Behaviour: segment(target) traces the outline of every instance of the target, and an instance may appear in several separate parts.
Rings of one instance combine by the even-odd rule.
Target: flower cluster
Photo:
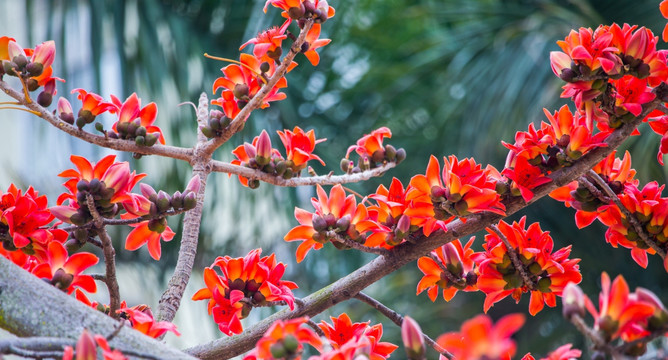
[[[439,287],[442,288],[443,297],[446,301],[450,301],[454,297],[457,292],[461,290],[469,292],[478,290],[476,285],[478,276],[476,272],[475,263],[472,258],[474,252],[471,247],[475,239],[472,237],[463,247],[459,239],[450,242],[431,252],[431,257],[421,257],[418,261],[418,267],[424,274],[417,286],[417,295],[426,290],[431,301],[435,301],[438,296]]]
[[[571,245],[553,252],[554,243],[548,232],[542,231],[538,223],[533,223],[526,229],[526,220],[524,216],[519,222],[515,222],[511,225],[502,221],[498,224],[499,233],[491,229],[487,229],[488,233],[485,237],[484,252],[477,253],[471,256],[478,266],[477,287],[487,295],[485,301],[484,308],[485,312],[495,303],[511,294],[518,303],[523,292],[531,292],[529,311],[533,316],[540,311],[546,304],[551,307],[556,306],[556,296],[561,296],[564,288],[568,282],[579,283],[582,279],[578,265],[579,259],[569,259]],[[510,245],[508,249],[506,242]]]
[[[264,129],[261,134],[253,139],[252,143],[245,143],[239,146],[232,152],[237,157],[231,163],[235,165],[239,165],[253,169],[256,169],[274,176],[278,176],[288,179],[300,175],[302,170],[306,167],[309,160],[316,160],[325,165],[321,158],[313,153],[316,145],[327,139],[316,139],[314,130],[310,130],[306,133],[299,127],[295,127],[293,131],[287,130],[277,132],[286,150],[287,156],[285,159],[277,149],[272,148],[271,140],[267,132]],[[240,182],[245,186],[256,188],[259,186],[259,181],[255,179],[250,179],[240,176]]]
[[[265,13],[269,4],[284,10],[283,15],[288,19],[279,27],[274,27],[262,32],[242,45],[240,50],[249,45],[253,45],[252,54],[242,53],[239,60],[221,69],[223,76],[216,79],[213,84],[213,94],[222,89],[221,96],[211,103],[222,107],[224,116],[216,116],[216,121],[202,128],[204,134],[209,137],[219,136],[225,128],[274,76],[281,76],[272,88],[267,91],[259,107],[264,108],[268,107],[270,102],[286,99],[286,94],[279,91],[287,86],[287,81],[283,75],[298,65],[292,61],[279,75],[278,70],[283,52],[283,41],[288,38],[288,28],[293,20],[297,20],[300,29],[304,28],[306,20],[311,19],[315,22],[305,35],[305,40],[301,47],[298,51],[302,52],[315,67],[319,62],[319,55],[315,50],[330,43],[330,39],[320,39],[321,24],[334,14],[334,9],[328,5],[326,0],[304,0],[281,0],[277,1],[269,0],[265,6]]]
[[[37,98],[37,102],[41,105],[47,107],[52,103],[53,97],[56,93],[56,80],[63,81],[62,79],[53,76],[53,70],[52,65],[55,59],[55,55],[56,51],[55,42],[51,40],[38,45],[33,49],[27,48],[23,48],[16,42],[14,38],[3,36],[0,39],[0,61],[3,65],[0,68],[0,81],[6,73],[6,75],[18,77],[23,85],[26,97],[29,91],[35,91],[41,87],[44,87]]]
[[[399,346],[386,342],[380,342],[383,332],[382,324],[378,324],[370,326],[369,322],[363,323],[353,323],[347,314],[343,313],[337,318],[331,317],[332,324],[323,321],[318,325],[324,333],[326,338],[334,351],[324,354],[315,358],[319,360],[336,359],[352,359],[359,355],[363,355],[372,360],[381,360],[389,358],[390,354]]]
[[[389,162],[395,162],[398,164],[404,160],[406,156],[406,152],[403,148],[397,149],[391,145],[383,145],[383,138],[391,138],[392,135],[390,129],[386,127],[381,127],[364,136],[357,141],[355,145],[350,146],[347,151],[346,156],[341,162],[341,169],[347,173],[355,173],[374,168],[382,164]],[[349,155],[353,150],[360,156],[356,166],[353,162],[349,160]]]
[[[254,306],[266,306],[274,302],[283,301],[292,309],[294,305],[294,296],[291,290],[297,288],[296,284],[289,281],[281,280],[286,267],[283,263],[277,263],[274,254],[260,258],[261,249],[255,249],[242,258],[218,257],[210,267],[204,269],[204,279],[206,287],[199,290],[193,295],[192,300],[208,300],[208,311],[218,325],[220,330],[227,335],[238,334],[242,332],[242,326],[240,320],[248,315]],[[217,267],[223,272],[222,276],[217,274],[213,267]]]

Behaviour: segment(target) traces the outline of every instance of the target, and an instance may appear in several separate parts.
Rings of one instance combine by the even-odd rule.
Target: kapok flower
[[[173,323],[165,321],[155,321],[152,313],[149,307],[145,305],[139,305],[129,308],[123,307],[117,311],[125,318],[129,321],[132,328],[146,335],[154,338],[158,338],[169,331],[173,332],[175,335],[180,336],[180,334],[176,327]]]
[[[329,197],[321,186],[317,185],[318,198],[312,198],[311,202],[316,210],[313,214],[300,208],[295,208],[295,216],[300,224],[289,231],[283,238],[287,241],[303,241],[299,246],[296,253],[297,262],[301,262],[309,251],[313,248],[317,250],[323,247],[328,242],[332,241],[337,248],[344,249],[346,246],[336,241],[336,237],[343,237],[364,244],[366,237],[365,232],[376,230],[383,226],[371,220],[366,207],[362,204],[357,205],[354,195],[346,196],[343,187],[339,184],[332,187]]]
[[[507,240],[521,262],[524,269],[517,269],[509,254],[509,251],[500,235],[491,229],[487,229],[488,233],[485,237],[484,252],[474,254],[472,257],[478,266],[477,287],[487,295],[485,300],[484,309],[485,313],[495,303],[511,294],[518,303],[523,292],[531,291],[531,297],[528,311],[533,315],[541,311],[545,304],[551,307],[556,306],[556,296],[561,296],[564,288],[569,282],[578,283],[582,280],[578,265],[579,259],[567,259],[571,251],[571,246],[565,247],[553,253],[553,241],[548,232],[542,231],[538,223],[534,223],[525,229],[526,217],[510,225],[501,220],[498,225],[499,230]],[[531,283],[526,283],[521,272],[526,274]]]
[[[54,218],[47,206],[48,199],[45,195],[39,196],[37,192],[31,187],[24,193],[12,183],[4,194],[0,190],[0,240],[5,249],[11,251],[18,249],[22,249],[26,252],[39,258],[45,260],[44,256],[49,243],[55,240],[63,243],[68,235],[62,230],[45,228]]]
[[[567,207],[571,206],[576,209],[575,220],[578,228],[583,228],[591,224],[598,216],[609,208],[612,204],[605,204],[585,187],[575,181],[554,190],[548,195],[556,200],[564,202]],[[616,151],[613,151],[610,155],[593,167],[592,170],[600,176],[616,194],[621,194],[625,188],[627,184],[637,186],[638,180],[634,178],[636,171],[631,168],[631,158],[629,152],[626,151],[623,159],[615,158]]]
[[[285,264],[276,262],[274,254],[260,258],[261,249],[255,249],[243,258],[218,257],[212,265],[204,270],[204,279],[207,287],[199,290],[193,295],[193,300],[209,300],[208,305],[209,314],[214,316],[214,321],[218,324],[221,331],[228,335],[242,332],[240,320],[248,315],[253,305],[262,305],[276,301],[285,301],[292,310],[294,306],[294,296],[291,290],[297,288],[296,284],[289,281],[281,280],[285,270]],[[218,275],[212,267],[217,266],[222,270],[223,276]]]
[[[610,277],[604,271],[601,276],[601,285],[602,289],[599,298],[599,309],[597,310],[589,298],[585,299],[585,303],[588,310],[595,320],[594,329],[600,331],[606,340],[611,341],[621,336],[626,342],[630,338],[634,338],[638,330],[637,327],[653,315],[655,310],[652,304],[639,300],[635,294],[631,294],[627,283],[621,275],[617,276],[611,285]],[[639,329],[644,329],[641,325]]]
[[[385,148],[383,145],[383,138],[391,138],[392,135],[390,129],[386,127],[381,127],[377,129],[357,140],[356,144],[349,147],[346,154],[346,159],[348,158],[350,153],[354,150],[360,157],[365,157],[371,160],[378,162],[382,161],[385,157]]]
[[[313,128],[307,132],[304,132],[300,127],[296,126],[293,131],[287,130],[277,132],[282,142],[286,149],[287,155],[287,166],[292,169],[293,173],[296,174],[305,168],[308,160],[318,160],[324,167],[325,163],[321,158],[313,153],[315,146],[319,143],[326,141],[326,139],[316,139]]]
[[[650,102],[656,98],[656,96],[647,85],[647,82],[630,75],[627,75],[619,79],[611,80],[611,83],[616,90],[614,94],[615,100],[616,112],[622,117],[627,111],[635,116],[639,116],[642,111],[642,105]]]
[[[530,190],[538,186],[551,182],[551,178],[544,176],[540,168],[531,164],[525,156],[517,156],[513,157],[512,151],[509,155],[506,167],[502,172],[504,176],[513,181],[511,185],[511,190],[514,195],[521,195],[525,202],[529,202],[535,194]],[[511,168],[508,164],[512,164],[514,161],[514,164]]]
[[[249,354],[244,357],[244,360],[268,360],[288,358],[296,360],[300,360],[304,348],[303,344],[309,344],[318,350],[322,350],[322,342],[315,332],[307,326],[304,326],[309,319],[307,316],[289,320],[278,320],[274,322],[261,339],[257,343],[255,349]]]
[[[331,39],[319,39],[320,34],[321,30],[321,24],[315,23],[311,28],[307,34],[302,50],[304,54],[313,66],[318,66],[320,58],[318,53],[315,50],[328,44],[331,42]]]
[[[51,208],[52,213],[59,219],[66,222],[81,225],[92,219],[86,204],[86,194],[98,195],[102,198],[96,201],[100,215],[110,217],[114,215],[121,209],[115,204],[134,200],[130,190],[146,175],[130,172],[129,163],[125,162],[115,163],[115,155],[109,155],[94,164],[83,157],[72,155],[70,159],[78,169],[69,169],[60,173],[59,177],[70,178],[63,185],[68,189],[68,193],[61,194],[57,200],[58,205],[62,205],[68,199],[70,204],[66,206],[58,206]]]
[[[8,60],[12,60],[9,55],[8,46],[10,41],[11,42],[15,42],[15,39],[10,37],[5,36],[1,36],[3,37],[0,37],[0,61],[5,60],[10,61]]]
[[[607,146],[607,144],[603,142],[607,136],[603,131],[593,135],[593,124],[587,122],[586,117],[582,116],[580,112],[576,112],[574,117],[567,105],[563,105],[559,110],[552,114],[545,108],[544,111],[551,125],[545,129],[550,132],[554,141],[552,145],[564,150],[565,155],[570,159],[576,160],[593,148]]]
[[[49,243],[46,254],[47,258],[45,262],[38,265],[31,271],[37,277],[47,279],[56,287],[70,294],[78,287],[89,292],[94,292],[98,289],[92,276],[82,274],[86,269],[96,264],[99,260],[97,256],[91,253],[81,252],[69,256],[67,251],[62,243],[55,241]]]
[[[78,88],[73,90],[72,93],[78,93],[77,98],[82,101],[82,108],[79,110],[76,121],[77,127],[82,128],[85,124],[89,124],[94,121],[96,116],[108,111],[113,113],[116,109],[116,107],[113,103],[105,102],[103,97],[97,94],[87,92],[83,89]]]
[[[220,88],[224,89],[221,98],[212,101],[212,103],[222,107],[227,117],[234,119],[241,109],[253,98],[266,82],[269,77],[273,76],[276,66],[273,61],[263,61],[249,54],[241,53],[239,62],[243,65],[232,64],[227,66],[222,69],[224,76],[216,79],[213,84],[213,94]],[[269,106],[269,102],[282,100],[286,98],[286,94],[277,92],[282,88],[287,87],[287,81],[283,76],[262,101],[261,108],[265,108]]]
[[[516,349],[516,343],[512,340],[511,336],[523,326],[525,321],[524,315],[520,314],[511,314],[503,317],[494,324],[489,316],[481,314],[463,323],[460,332],[452,332],[441,335],[436,340],[437,343],[454,355],[457,360],[472,360],[495,359],[509,360],[515,355]]]
[[[372,205],[368,207],[369,212],[374,219],[385,227],[378,229],[368,236],[364,245],[370,247],[379,247],[390,248],[401,243],[409,234],[418,229],[419,219],[414,219],[404,214],[409,205],[406,199],[406,194],[409,188],[405,189],[400,180],[393,178],[388,190],[384,185],[380,185],[374,194],[369,197],[377,201],[377,205]]]
[[[162,144],[166,143],[161,129],[153,124],[156,119],[158,111],[157,106],[153,101],[142,108],[140,100],[134,92],[123,103],[116,97],[112,95],[111,98],[118,116],[118,120],[113,124],[112,128],[121,139],[133,139],[140,145],[152,146],[157,140]]]
[[[438,228],[445,230],[445,225],[456,216],[463,217],[474,213],[489,212],[505,215],[505,207],[501,201],[500,196],[496,191],[496,182],[489,175],[489,168],[484,169],[471,158],[460,161],[453,155],[445,159],[442,174],[436,157],[431,156],[425,175],[417,175],[412,178],[410,184],[413,189],[407,194],[407,200],[412,201],[411,207],[407,212],[408,216],[424,218],[423,231],[426,236]]]
[[[125,249],[131,251],[137,250],[145,244],[148,244],[148,249],[149,253],[154,260],[159,260],[161,256],[161,240],[166,241],[171,241],[175,235],[169,226],[166,225],[166,220],[162,218],[129,225],[134,228],[127,236],[125,244]]]
[[[389,358],[390,354],[399,346],[386,342],[381,342],[382,332],[382,324],[377,324],[369,327],[369,322],[361,323],[353,323],[346,313],[342,313],[338,318],[330,317],[332,324],[322,321],[318,325],[330,342],[333,349],[339,349],[345,347],[347,343],[351,342],[355,343],[362,338],[366,338],[370,341],[364,345],[368,347],[364,353],[370,360],[383,360]]]
[[[565,54],[569,56],[575,64],[586,66],[592,73],[600,68],[610,75],[614,75],[621,61],[615,54],[620,50],[610,44],[614,37],[608,32],[598,32],[594,33],[591,28],[580,28],[578,32],[573,29],[563,41],[556,41]]]
[[[274,61],[279,60],[282,53],[282,41],[287,38],[286,31],[292,20],[287,20],[279,27],[273,27],[261,33],[259,33],[257,37],[251,39],[242,45],[239,49],[240,51],[248,45],[253,43],[253,55],[259,59],[266,57]]]
[[[439,286],[443,289],[443,297],[446,301],[450,301],[459,290],[466,291],[478,291],[476,286],[477,276],[475,272],[475,264],[471,257],[474,252],[471,247],[475,239],[473,236],[463,247],[459,239],[453,241],[442,246],[431,252],[439,260],[440,265],[430,257],[421,257],[418,261],[418,267],[424,275],[417,286],[417,295],[426,289],[430,300],[435,301],[438,295]],[[446,274],[443,268],[447,269],[450,274]]]

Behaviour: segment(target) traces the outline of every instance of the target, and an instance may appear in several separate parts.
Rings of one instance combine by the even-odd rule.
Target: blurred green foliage
[[[549,70],[549,53],[572,28],[615,22],[642,23],[659,33],[665,21],[658,12],[658,2],[621,1],[509,0],[355,0],[343,2],[330,0],[338,14],[323,26],[323,36],[334,40],[321,51],[321,65],[314,69],[303,56],[296,59],[301,65],[288,75],[288,99],[252,115],[244,131],[232,139],[234,146],[250,140],[263,129],[310,128],[329,140],[315,150],[335,170],[348,145],[378,126],[389,126],[393,132],[392,144],[406,149],[410,159],[384,177],[351,187],[367,193],[397,177],[406,185],[413,174],[423,173],[430,155],[475,157],[478,162],[503,167],[506,151],[499,141],[513,142],[514,131],[526,129],[528,123],[543,120],[542,108],[555,109],[566,101],[559,98],[561,83]],[[189,147],[195,139],[194,115],[189,107],[176,107],[180,102],[196,101],[203,90],[211,97],[211,85],[225,64],[203,58],[202,53],[237,58],[239,46],[265,27],[282,22],[275,8],[262,15],[263,0],[192,0],[120,0],[42,1],[28,0],[26,13],[47,7],[46,38],[31,35],[30,44],[54,37],[58,44],[60,75],[68,80],[62,93],[74,86],[82,68],[75,60],[81,48],[89,48],[93,74],[92,91],[101,91],[110,85],[104,79],[120,77],[122,99],[136,90],[144,101],[157,101],[160,108],[159,125],[165,128],[169,144]],[[272,189],[268,184],[255,191],[241,187],[235,179],[218,174],[209,179],[198,267],[208,266],[217,255],[243,256],[254,246],[277,251],[280,260],[291,263],[296,244],[286,244],[281,236],[296,223],[291,214],[295,205],[310,209],[308,200],[314,189]],[[594,298],[599,291],[600,271],[624,275],[632,286],[645,286],[667,299],[668,280],[657,256],[651,258],[649,269],[643,270],[631,260],[628,249],[613,249],[603,241],[604,228],[596,224],[578,231],[573,224],[573,211],[547,198],[523,212],[530,222],[540,221],[544,230],[550,230],[558,247],[573,244],[573,256],[582,258],[583,289]],[[459,328],[462,321],[482,311],[483,294],[458,294],[449,304],[440,299],[432,305],[425,293],[415,298],[415,288],[421,274],[412,264],[372,286],[367,292],[401,312],[419,320],[424,330],[433,336]],[[303,264],[289,266],[289,278],[300,284],[299,297],[333,281],[365,263],[370,256],[349,251],[345,254],[330,247],[309,255]],[[568,341],[581,348],[585,346],[573,327],[563,321],[558,308],[544,310],[526,324],[518,335],[520,356],[528,351],[540,356]],[[642,182],[653,180],[664,182],[666,172],[655,163],[658,139],[645,124],[640,135],[627,143]],[[184,187],[190,168],[181,162],[143,158],[135,166],[149,173],[151,185],[171,191]],[[388,340],[399,343],[399,330],[364,305],[352,309],[347,302],[334,310],[347,309],[353,319],[385,322]],[[489,311],[494,318],[509,312],[528,312],[527,295],[518,306],[507,298]],[[163,272],[175,263],[178,240],[164,245],[164,259],[159,265]],[[230,161],[232,144],[217,153],[216,158]],[[119,252],[124,260],[135,261],[144,254]],[[118,73],[110,74],[104,63],[117,63]],[[315,167],[320,174],[331,170]]]

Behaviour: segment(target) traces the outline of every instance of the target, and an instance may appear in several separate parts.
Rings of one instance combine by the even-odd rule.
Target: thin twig
[[[619,198],[602,178],[593,170],[589,170],[587,175],[595,181],[612,200],[627,219],[643,242],[655,251],[663,260],[666,256],[666,252],[661,248],[651,239],[650,239],[645,230],[636,217],[624,206]]]
[[[505,235],[501,232],[497,225],[492,224],[489,227],[502,241],[505,245],[508,253],[516,269],[520,274],[525,284],[530,290],[534,290],[536,286],[532,280],[527,273],[523,263],[520,260],[515,248],[512,247],[509,241]]]
[[[383,304],[377,300],[361,292],[360,292],[354,296],[357,299],[366,303],[374,308],[398,326],[401,327],[403,322],[403,317],[395,311],[388,307]],[[423,337],[426,343],[439,353],[448,359],[454,359],[454,355],[449,352],[437,343],[430,337],[427,334],[423,333]]]
[[[90,276],[95,280],[101,281],[106,283],[107,281],[106,275],[102,274],[91,274]]]
[[[448,280],[454,284],[457,284],[460,280],[455,277],[440,260],[437,255],[436,255],[432,252],[430,252],[427,256],[431,258],[439,267],[448,279]]]
[[[105,260],[105,266],[106,272],[105,279],[105,283],[108,289],[109,295],[110,316],[115,319],[119,318],[117,311],[120,307],[120,293],[119,286],[117,281],[115,265],[115,250],[111,240],[104,226],[104,221],[98,212],[92,194],[86,194],[86,201],[88,209],[94,219],[98,235],[102,243]]]
[[[186,212],[189,210],[182,209],[180,210],[171,210],[157,214],[158,215],[152,216],[148,215],[131,219],[116,219],[102,218],[103,225],[109,225],[116,226],[136,224],[153,219],[158,219],[170,216],[175,216]],[[96,220],[94,220],[82,225],[76,225],[60,228],[65,231],[72,231],[78,229],[84,228],[84,229],[93,227]]]
[[[326,337],[325,333],[324,332],[313,320],[309,319],[306,323],[316,332],[319,337]]]
[[[578,183],[585,187],[588,191],[602,202],[605,204],[609,204],[611,200],[608,196],[604,195],[595,185],[590,182],[586,176],[580,176],[582,177],[578,178]]]

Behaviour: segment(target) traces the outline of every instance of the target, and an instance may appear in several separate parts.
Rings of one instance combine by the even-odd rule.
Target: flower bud
[[[152,231],[152,232],[161,233],[165,231],[167,224],[166,219],[164,218],[160,218],[158,219],[152,219],[148,221],[148,229]]]
[[[385,157],[385,151],[383,150],[377,150],[372,154],[371,159],[372,161],[377,163],[380,162],[384,161]]]
[[[271,67],[269,63],[267,62],[262,62],[260,65],[260,70],[262,73],[266,73],[266,72],[270,71]],[[279,51],[278,57],[279,55],[280,57],[280,48],[277,48]]]
[[[145,146],[149,146],[148,147],[152,146],[156,144],[159,138],[159,134],[157,133],[150,133],[145,136]]]
[[[340,160],[340,167],[343,172],[347,173],[350,168],[349,167],[350,162],[348,159],[344,158]]]
[[[328,226],[326,220],[322,217],[315,214],[314,214],[312,218],[312,225],[315,231],[319,232],[324,231],[328,228]]]
[[[31,59],[32,63],[41,65],[44,68],[48,68],[54,62],[56,50],[55,43],[52,39],[41,44],[36,46]],[[34,76],[38,76],[41,72],[41,70],[39,74],[30,74]]]
[[[35,77],[36,77],[42,74],[43,70],[43,65],[39,63],[33,62],[26,64],[26,69],[30,75],[30,76]]]
[[[94,339],[86,329],[84,329],[76,344],[76,360],[93,360],[97,359],[97,354],[96,345]]]
[[[260,135],[257,142],[256,149],[257,154],[255,158],[258,164],[262,166],[269,164],[271,160],[271,154],[272,146],[270,138],[266,130],[263,130]]]
[[[402,322],[401,331],[402,340],[407,354],[407,358],[411,360],[420,360],[424,359],[426,349],[424,340],[421,329],[418,323],[409,316],[405,316]]]
[[[156,202],[157,198],[157,192],[149,185],[141,182],[140,186],[140,190],[143,196],[145,197],[152,202]]]
[[[60,267],[54,274],[51,283],[57,288],[64,291],[67,290],[72,283],[74,276],[68,273]]]
[[[336,226],[338,230],[342,231],[346,231],[349,227],[351,223],[351,219],[350,215],[345,215],[345,216],[341,218],[336,221]]]
[[[388,145],[385,146],[385,158],[389,161],[394,161],[396,158],[396,154],[397,150],[393,146],[388,144]]]
[[[169,195],[165,192],[161,190],[158,193],[158,194],[157,198],[155,202],[157,207],[160,212],[164,212],[170,209],[171,206],[170,203],[171,200]]]
[[[215,137],[215,134],[211,127],[206,126],[202,126],[204,127],[200,127],[200,130],[204,136],[210,139],[211,138]]]
[[[563,291],[562,296],[562,301],[563,307],[562,311],[563,315],[566,319],[570,319],[574,315],[576,314],[583,318],[585,314],[585,301],[584,294],[581,289],[576,283],[571,282],[566,285]]]
[[[249,91],[249,87],[245,84],[236,84],[233,89],[233,92],[234,96],[238,99],[244,99],[248,97]]]
[[[446,267],[451,273],[457,277],[463,277],[463,266],[461,258],[454,244],[450,242],[446,244],[441,247],[442,252],[445,262]]]
[[[288,9],[288,13],[289,17],[295,20],[299,20],[300,18],[304,16],[306,10],[303,3],[300,3],[298,7],[292,7]]]
[[[398,164],[405,160],[406,156],[406,151],[402,148],[401,148],[397,150],[396,157],[396,163]]]
[[[183,200],[184,198],[180,191],[177,191],[172,195],[170,204],[175,210],[183,208]]]
[[[260,185],[260,181],[257,179],[249,179],[248,183],[248,187],[252,189],[257,189]]]
[[[188,192],[198,193],[200,189],[201,183],[201,181],[199,175],[197,175],[192,178],[191,179],[187,185],[185,191],[184,189],[184,194]]]
[[[37,98],[37,103],[43,107],[47,107],[51,105],[53,99],[53,95],[50,93],[45,91],[41,91],[43,92],[40,92]]]

